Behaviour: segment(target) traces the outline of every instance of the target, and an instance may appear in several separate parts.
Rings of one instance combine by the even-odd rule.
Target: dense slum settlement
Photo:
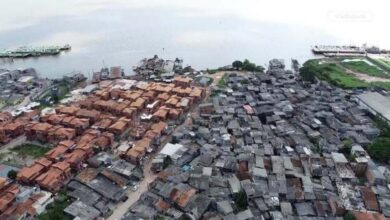
[[[21,135],[25,135],[29,141],[37,141],[54,146],[43,157],[36,160],[32,165],[24,167],[18,172],[16,182],[11,183],[0,178],[0,219],[6,219],[11,216],[15,217],[22,216],[26,219],[33,219],[38,214],[45,210],[46,205],[53,201],[52,195],[65,188],[69,196],[75,200],[63,211],[69,215],[81,219],[95,219],[100,216],[109,216],[117,203],[127,199],[126,188],[140,181],[143,177],[142,165],[147,155],[157,150],[160,143],[169,138],[167,134],[184,121],[188,112],[201,102],[205,92],[203,87],[192,86],[192,79],[184,77],[176,76],[171,84],[139,81],[124,79],[101,81],[96,90],[91,90],[85,99],[59,105],[50,110],[41,111],[37,110],[25,113],[19,117],[14,118],[8,113],[0,113],[0,140],[5,143],[12,139]]]
[[[364,147],[380,133],[370,118],[353,100],[348,92],[325,83],[305,84],[299,81],[295,73],[285,70],[283,62],[279,60],[271,60],[268,71],[264,74],[230,73],[225,76],[226,87],[216,88],[210,98],[199,106],[199,115],[192,125],[186,125],[173,134],[172,143],[167,143],[153,161],[152,169],[156,172],[160,171],[156,180],[149,185],[149,189],[127,212],[124,219],[213,219],[236,220],[259,219],[342,219],[348,211],[358,219],[381,219],[390,218],[389,170],[385,167],[377,166],[370,158]],[[352,140],[351,155],[344,155],[338,151],[343,145],[343,140]]]

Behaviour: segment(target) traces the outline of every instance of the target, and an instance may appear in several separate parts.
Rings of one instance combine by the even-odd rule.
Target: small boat
[[[72,47],[68,44],[66,44],[59,49],[61,50],[70,50],[71,48]]]

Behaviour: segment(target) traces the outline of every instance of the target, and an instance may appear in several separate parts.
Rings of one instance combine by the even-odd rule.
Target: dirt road
[[[168,135],[162,142],[158,150],[152,154],[148,155],[149,158],[144,165],[143,171],[144,173],[144,179],[139,183],[139,187],[137,191],[132,191],[131,188],[127,189],[128,200],[118,205],[114,210],[111,216],[106,219],[111,220],[120,220],[126,213],[131,206],[136,203],[142,194],[148,191],[149,184],[153,182],[156,178],[158,174],[151,172],[151,167],[153,158],[160,152],[163,146],[171,140],[172,136]],[[192,117],[195,117],[198,113],[199,109],[198,105],[193,108],[190,112],[191,117],[187,117],[183,123],[175,128],[172,134],[178,131],[182,128],[191,124],[192,123]],[[205,99],[207,99],[211,93],[211,87],[217,85],[219,81],[226,72],[225,71],[221,71],[214,74],[208,76],[214,79],[213,83],[210,86],[206,88],[206,94]]]
[[[136,203],[142,194],[148,191],[148,187],[150,183],[151,183],[156,179],[157,175],[151,171],[152,161],[157,154],[161,151],[162,147],[166,144],[171,141],[172,137],[171,135],[167,135],[161,143],[159,149],[153,153],[148,155],[148,159],[144,165],[143,169],[144,175],[144,179],[139,183],[139,187],[137,191],[132,191],[131,188],[127,189],[128,200],[118,205],[114,210],[111,216],[106,219],[110,220],[120,220],[126,213],[131,206]],[[191,117],[187,117],[185,122],[180,125],[176,127],[172,133],[175,133],[183,127],[188,125],[192,123]]]
[[[132,191],[130,187],[127,191],[128,200],[123,203],[122,203],[116,207],[113,213],[108,219],[109,220],[120,220],[125,214],[128,210],[140,197],[144,192],[148,191],[148,185],[153,182],[156,178],[156,174],[150,171],[150,170],[152,163],[152,159],[149,159],[147,163],[144,167],[144,179],[139,183],[139,187],[137,191]]]

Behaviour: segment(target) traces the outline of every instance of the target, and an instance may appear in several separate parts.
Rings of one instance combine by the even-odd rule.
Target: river
[[[234,60],[247,58],[260,65],[266,65],[271,58],[283,58],[288,64],[292,57],[302,62],[312,57],[310,49],[313,44],[350,44],[359,45],[366,43],[383,47],[390,47],[388,31],[377,27],[385,27],[390,15],[386,11],[388,5],[387,1],[374,1],[368,6],[363,2],[346,0],[341,3],[333,0],[322,2],[308,0],[296,1],[258,1],[246,0],[242,1],[180,0],[165,1],[159,0],[142,1],[138,0],[86,0],[80,1],[58,0],[1,0],[0,5],[2,12],[2,19],[0,19],[0,50],[26,45],[30,46],[71,44],[72,49],[57,56],[22,59],[11,62],[0,60],[0,68],[12,69],[34,67],[42,77],[55,78],[74,71],[80,71],[87,76],[105,66],[122,66],[126,73],[130,73],[133,66],[144,57],[150,57],[156,54],[166,59],[183,58],[185,63],[198,69],[213,68],[229,64]]]

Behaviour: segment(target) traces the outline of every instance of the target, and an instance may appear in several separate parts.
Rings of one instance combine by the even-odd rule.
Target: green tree
[[[233,199],[236,205],[239,210],[246,210],[248,205],[247,196],[244,190],[241,191],[233,195]]]
[[[233,62],[232,65],[234,68],[239,69],[243,66],[243,63],[241,61],[237,60]]]
[[[390,139],[390,127],[389,123],[380,116],[376,116],[374,120],[377,126],[381,131],[380,135],[383,137],[389,137]]]
[[[265,69],[263,66],[256,66],[256,71],[259,72],[263,73]]]
[[[252,63],[247,59],[245,59],[242,66],[242,69],[248,71],[255,71],[256,69],[256,64]]]
[[[316,71],[316,66],[314,62],[317,62],[313,60],[311,60],[306,62],[305,62],[301,68],[300,68],[299,72],[303,80],[306,81],[314,82],[315,81]]]
[[[15,180],[17,176],[17,171],[13,170],[11,170],[7,173],[7,177],[10,179]]]
[[[342,142],[343,144],[342,148],[339,149],[339,152],[342,153],[347,156],[350,154],[353,142],[351,141],[353,140],[347,139]]]
[[[171,165],[173,162],[170,156],[168,154],[168,156],[164,158],[163,165],[163,169],[164,169]]]
[[[368,147],[368,151],[371,157],[378,160],[382,162],[388,162],[386,161],[390,160],[390,138],[388,137],[378,137],[380,138],[376,138],[372,144]]]
[[[44,212],[39,215],[38,215],[36,219],[41,220],[54,220],[52,219],[61,220],[71,220],[72,218],[64,213],[64,211],[63,211],[71,202],[70,198],[65,191],[60,191],[57,196],[53,203],[49,204],[46,208],[45,212]]]
[[[346,213],[344,216],[344,220],[356,220],[356,217],[350,212]]]

